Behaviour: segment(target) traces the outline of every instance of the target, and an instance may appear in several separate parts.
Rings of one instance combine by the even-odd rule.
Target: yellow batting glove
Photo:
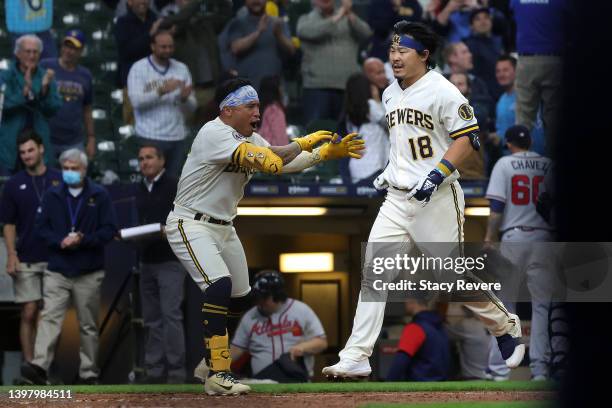
[[[331,142],[324,145],[320,148],[319,153],[323,160],[328,160],[339,159],[349,157],[357,159],[360,159],[365,148],[365,142],[361,139],[354,139],[359,135],[356,133],[350,133],[340,140],[338,135],[334,134]]]
[[[320,130],[313,133],[297,138],[293,139],[294,142],[298,143],[302,151],[306,151],[311,152],[314,147],[321,141],[328,141],[332,139],[332,132],[323,130]]]

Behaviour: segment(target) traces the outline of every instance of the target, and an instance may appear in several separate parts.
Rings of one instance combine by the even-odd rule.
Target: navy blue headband
[[[422,43],[405,35],[401,35],[394,34],[392,41],[392,45],[395,45],[408,48],[412,48],[418,52],[422,52],[427,49]]]

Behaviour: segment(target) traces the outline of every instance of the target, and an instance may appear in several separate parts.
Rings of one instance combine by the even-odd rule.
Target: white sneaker
[[[249,386],[242,384],[235,378],[231,372],[217,372],[206,379],[204,387],[206,394],[211,395],[235,395],[248,393],[251,389]]]
[[[502,336],[496,337],[499,348],[508,368],[512,369],[518,367],[521,363],[525,354],[525,344],[520,343],[522,335],[520,320],[516,315],[510,313],[510,317],[514,324],[508,333]]]
[[[209,367],[207,365],[206,360],[204,357],[199,364],[198,364],[194,370],[194,377],[197,378],[203,383],[205,382],[208,376],[209,371]]]
[[[368,377],[371,373],[371,368],[369,364],[369,360],[367,359],[360,361],[355,361],[347,359],[341,360],[337,364],[323,368],[322,372],[325,376],[329,377],[352,378]]]

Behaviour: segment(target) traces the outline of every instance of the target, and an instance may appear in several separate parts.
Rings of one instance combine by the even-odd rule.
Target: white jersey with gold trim
[[[193,143],[182,171],[177,190],[177,194],[174,203],[180,206],[220,220],[230,221],[237,215],[237,207],[244,194],[245,187],[255,171],[232,163],[232,155],[237,147],[242,143],[250,143],[264,147],[270,146],[268,142],[258,134],[254,133],[248,137],[243,136],[231,127],[225,124],[218,117],[202,126]]]
[[[385,109],[390,138],[390,151],[389,162],[383,174],[384,179],[392,186],[402,189],[412,188],[421,177],[433,169],[443,157],[453,140],[478,129],[478,125],[472,109],[467,100],[453,84],[436,71],[431,70],[409,87],[403,90],[396,80],[384,90],[382,98]],[[444,182],[451,182],[459,177],[458,171]]]

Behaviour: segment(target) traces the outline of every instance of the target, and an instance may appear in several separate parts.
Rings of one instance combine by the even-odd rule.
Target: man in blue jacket
[[[15,302],[21,305],[21,318],[19,332],[24,361],[29,361],[33,359],[35,337],[42,295],[42,277],[47,265],[48,256],[46,247],[38,244],[38,239],[35,228],[36,215],[41,211],[41,200],[46,190],[61,183],[61,174],[58,170],[48,167],[43,160],[45,148],[39,135],[30,129],[24,131],[17,140],[20,158],[26,168],[12,176],[5,184],[0,203],[0,221],[3,225],[3,234],[7,252],[6,272],[14,279]]]
[[[443,319],[439,314],[429,309],[427,300],[420,298],[412,298],[407,300],[405,304],[407,314],[413,316],[412,322],[405,326],[399,341],[397,351],[387,376],[387,381],[443,381],[448,378],[450,367],[450,352],[448,336],[443,326]]]
[[[87,156],[79,149],[69,149],[60,156],[63,184],[49,189],[42,198],[42,212],[37,220],[38,234],[49,250],[49,262],[43,277],[43,307],[38,327],[33,361],[22,365],[22,378],[35,384],[47,384],[47,371],[53,359],[55,348],[66,312],[72,297],[77,313],[81,338],[79,379],[81,383],[94,384],[98,382],[99,369],[96,362],[98,351],[98,329],[97,325],[100,302],[100,290],[104,274],[104,246],[116,236],[117,228],[111,200],[105,189],[86,178]]]

